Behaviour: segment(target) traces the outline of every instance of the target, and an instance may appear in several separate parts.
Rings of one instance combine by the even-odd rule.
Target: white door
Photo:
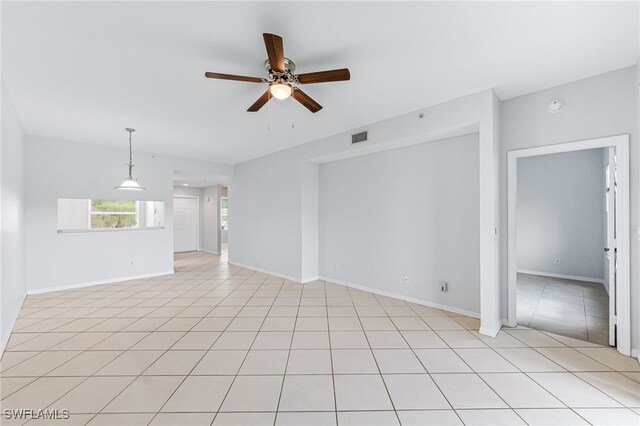
[[[174,209],[174,252],[185,252],[198,250],[198,198],[179,198],[175,197],[173,205]]]
[[[609,344],[616,347],[616,298],[617,260],[616,237],[616,211],[617,189],[617,181],[615,148],[606,148],[606,154],[608,157],[608,163],[606,167],[606,239],[607,246],[604,248],[605,262],[605,278],[607,282],[609,290]]]

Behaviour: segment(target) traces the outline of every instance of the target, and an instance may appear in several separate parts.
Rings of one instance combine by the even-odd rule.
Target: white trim
[[[195,196],[191,195],[173,195],[173,199],[177,198],[190,199],[196,199],[197,203],[197,207],[196,211],[197,215],[196,226],[196,251],[200,251],[200,245],[201,247],[200,241],[201,237],[200,230],[200,211],[201,207],[200,202],[200,197],[196,195]],[[173,243],[174,249],[174,253],[187,253],[192,251],[190,250],[178,252],[175,251],[175,234]],[[172,208],[174,208],[175,203],[172,203]],[[173,212],[175,218],[175,210],[171,211]],[[175,222],[174,224],[174,235],[175,233]]]
[[[80,229],[58,229],[57,232],[58,234],[77,233],[91,233],[114,232],[139,231],[156,230],[166,229],[164,226],[159,226],[157,227],[139,227],[117,228],[102,228]]]
[[[636,358],[640,364],[640,349],[634,348],[632,349],[631,350],[631,357]]]
[[[421,299],[411,297],[399,294],[352,283],[340,280],[332,279],[320,276],[318,279],[360,290],[380,295],[394,298],[422,305],[438,309],[446,310],[455,313],[475,318],[480,320],[480,313],[440,304]],[[494,336],[497,334],[497,330],[493,335]]]
[[[173,270],[154,273],[129,276],[100,280],[78,283],[43,289],[39,289],[27,290],[27,295],[33,295],[80,288],[98,285],[142,279],[174,274],[176,272]]]
[[[606,287],[604,279],[600,279],[588,277],[560,274],[537,271],[524,270],[518,269],[516,273],[522,273],[532,275],[542,276],[546,277],[563,279],[601,284]]]
[[[11,321],[10,327],[8,329],[9,331],[6,336],[2,335],[2,340],[0,343],[0,359],[2,356],[7,346],[9,340],[14,328],[19,315],[20,311],[21,310],[27,295],[26,291],[22,296],[19,304],[20,306],[16,313],[15,317]]]
[[[477,331],[481,334],[491,337],[496,337],[500,330],[500,328],[494,330],[483,327],[480,327],[479,331]]]
[[[598,148],[615,147],[618,160],[618,205],[616,211],[616,222],[619,227],[616,233],[619,237],[617,241],[618,257],[618,279],[616,287],[617,315],[617,348],[620,353],[629,356],[631,351],[630,273],[630,214],[629,197],[630,192],[629,161],[629,134],[613,136],[516,150],[508,152],[507,182],[508,246],[507,264],[508,274],[508,322],[510,326],[515,326],[517,322],[516,317],[517,248],[516,237],[517,226],[516,219],[517,195],[517,158]]]
[[[247,269],[253,270],[257,272],[263,273],[292,281],[297,283],[301,283],[300,278],[293,277],[286,275],[267,270],[258,268],[256,267],[243,264],[229,261],[226,262],[231,265]]]
[[[319,280],[321,279],[320,276],[311,276],[313,277],[303,278],[301,282],[304,284],[307,283]]]
[[[212,251],[211,250],[201,249],[199,250],[197,251],[199,251],[208,253],[217,255],[221,255],[221,253]]]

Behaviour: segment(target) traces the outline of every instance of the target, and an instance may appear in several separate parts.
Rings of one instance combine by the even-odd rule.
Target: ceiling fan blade
[[[264,32],[263,36],[268,56],[268,59],[272,70],[279,73],[284,73],[285,69],[284,58],[284,52],[283,41],[282,37],[273,34],[265,33]]]
[[[208,78],[220,79],[227,80],[231,80],[247,82],[260,83],[264,82],[267,80],[260,78],[235,75],[225,74],[220,73],[206,72],[205,75]]]
[[[331,70],[325,71],[308,73],[297,75],[297,79],[300,84],[306,84],[319,83],[341,81],[350,80],[350,71],[346,68],[341,69]]]
[[[292,95],[294,98],[313,113],[315,113],[322,109],[323,107],[301,90],[298,88],[294,88]]]
[[[270,91],[268,89],[254,104],[249,107],[247,111],[250,112],[256,112],[262,108],[269,100],[271,97]]]

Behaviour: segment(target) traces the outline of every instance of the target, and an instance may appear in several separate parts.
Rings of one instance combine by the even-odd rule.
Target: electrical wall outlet
[[[403,279],[403,284],[407,285],[408,283],[409,285],[409,276],[404,276]]]
[[[555,258],[555,264],[560,264],[560,258]]]
[[[441,292],[447,292],[448,290],[448,283],[446,281],[442,281],[444,282],[441,282]]]

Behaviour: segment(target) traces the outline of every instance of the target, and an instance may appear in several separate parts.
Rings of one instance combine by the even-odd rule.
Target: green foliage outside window
[[[136,201],[124,200],[109,200],[97,199],[91,201],[91,228],[125,228],[137,226]]]

